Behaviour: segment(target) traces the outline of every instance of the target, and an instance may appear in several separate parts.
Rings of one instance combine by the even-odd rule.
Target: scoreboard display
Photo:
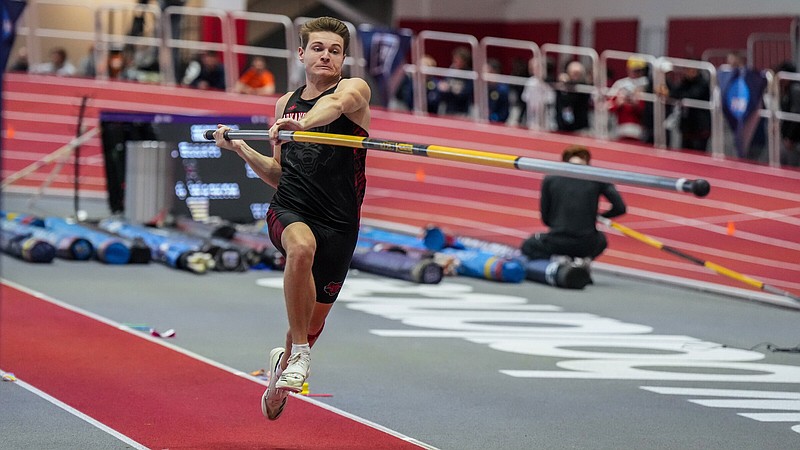
[[[274,192],[273,188],[262,181],[236,153],[218,148],[215,144],[204,138],[204,131],[217,129],[217,124],[225,124],[233,129],[264,130],[268,129],[268,118],[264,116],[197,116],[166,114],[151,114],[116,112],[100,112],[100,122],[110,207],[111,213],[123,213],[125,203],[126,165],[127,151],[141,151],[142,146],[130,146],[132,142],[156,141],[167,150],[160,158],[168,159],[157,163],[167,165],[169,179],[165,185],[168,191],[166,206],[172,214],[190,216],[193,208],[202,205],[209,215],[240,223],[247,223],[264,218],[268,206]],[[268,141],[254,141],[247,144],[263,154],[271,156],[272,150]]]

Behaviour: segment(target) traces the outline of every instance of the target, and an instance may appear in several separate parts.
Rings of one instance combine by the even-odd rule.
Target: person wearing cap
[[[626,63],[626,76],[615,81],[607,92],[607,96],[612,98],[616,96],[620,90],[626,90],[630,92],[639,92],[644,89],[648,82],[647,75],[648,65],[645,60],[637,57],[630,57]]]
[[[553,175],[547,175],[543,181],[540,194],[540,213],[542,222],[549,228],[548,232],[534,234],[522,242],[520,251],[531,260],[569,258],[582,265],[588,265],[590,261],[601,255],[608,245],[605,235],[596,228],[596,221],[599,211],[599,201],[601,196],[607,198],[611,207],[600,214],[607,219],[626,214],[626,204],[613,184],[596,181]],[[574,164],[590,165],[591,153],[587,148],[580,146],[569,146],[562,153],[562,161]]]
[[[626,139],[641,141],[644,136],[642,121],[646,104],[639,96],[646,88],[649,82],[647,75],[647,62],[641,58],[631,57],[626,61],[627,76],[616,81],[609,89],[607,93],[608,101],[608,109],[616,118],[615,134],[620,139]]]

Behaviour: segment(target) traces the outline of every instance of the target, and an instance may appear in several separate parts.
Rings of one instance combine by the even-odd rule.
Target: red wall
[[[667,56],[681,58],[700,59],[703,52],[707,49],[746,49],[748,36],[753,33],[789,33],[793,16],[782,17],[717,18],[705,18],[701,19],[693,18],[676,18],[668,20],[667,31],[668,36],[667,49]]]
[[[613,50],[629,52],[638,52],[638,35],[639,23],[637,19],[623,19],[621,20],[596,20],[594,23],[594,41],[593,48],[600,54],[606,50]],[[610,82],[616,79],[626,76],[625,61],[617,60],[609,60],[608,67],[611,73],[608,78]]]

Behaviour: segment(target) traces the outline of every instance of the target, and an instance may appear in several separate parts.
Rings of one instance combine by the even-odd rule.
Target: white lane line
[[[144,334],[112,320],[91,312],[64,302],[37,291],[1,277],[0,282],[67,310],[79,314],[108,325],[155,344],[160,345],[194,359],[264,386],[268,386],[267,382],[253,377],[245,372],[228,366],[149,335]],[[405,441],[430,450],[436,450],[436,448],[395,431],[316,400],[300,395],[294,395],[299,399],[313,404],[319,407],[348,418],[364,425],[378,430]]]
[[[148,448],[116,430],[104,424],[57,399],[16,377],[14,384],[22,388],[47,401],[82,420],[136,449],[143,450],[148,450]],[[4,375],[8,373],[0,369],[0,374]]]

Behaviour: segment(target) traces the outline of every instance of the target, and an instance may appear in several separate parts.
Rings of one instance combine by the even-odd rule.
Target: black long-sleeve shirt
[[[604,196],[612,206],[601,215],[609,219],[626,213],[626,206],[621,196],[612,184],[560,176],[546,176],[542,184],[540,202],[540,211],[542,220],[550,229],[551,234],[580,237],[594,233],[596,229],[596,218],[598,214],[600,195]]]

